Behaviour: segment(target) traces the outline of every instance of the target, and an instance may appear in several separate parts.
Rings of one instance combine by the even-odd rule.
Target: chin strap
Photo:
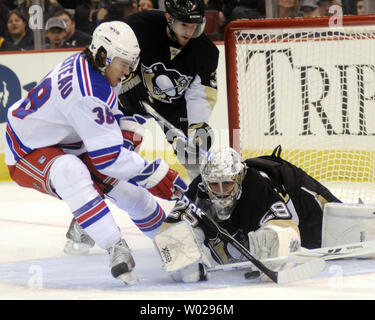
[[[173,42],[177,42],[178,44],[178,40],[175,33],[171,27],[169,23],[168,23],[167,27],[169,31],[169,34],[170,38]]]

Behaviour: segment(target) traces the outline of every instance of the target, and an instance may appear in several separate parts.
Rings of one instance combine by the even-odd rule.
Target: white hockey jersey
[[[92,69],[82,54],[78,53],[69,57],[47,74],[35,88],[28,93],[27,97],[16,102],[8,111],[8,119],[6,131],[6,142],[5,161],[7,165],[15,165],[18,160],[31,152],[35,149],[52,146],[61,147],[66,153],[79,154],[87,151],[95,167],[102,173],[119,179],[128,180],[142,170],[146,164],[145,160],[136,153],[123,148],[123,137],[117,121],[124,115],[118,110],[117,101],[117,96],[120,86],[112,88],[101,72]]]

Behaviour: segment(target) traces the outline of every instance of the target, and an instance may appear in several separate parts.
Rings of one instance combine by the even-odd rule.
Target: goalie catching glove
[[[121,130],[123,137],[123,147],[131,151],[135,151],[138,152],[141,144],[143,140],[145,129],[143,125],[146,121],[146,119],[138,114],[134,114],[133,116],[126,116],[121,118],[119,122]]]
[[[165,161],[160,159],[156,159],[146,165],[142,171],[134,177],[129,180],[129,182],[135,185],[143,187],[150,191],[152,195],[168,200],[174,200],[178,197],[173,196],[176,191],[185,192],[188,188],[186,184],[182,178],[178,174],[175,170],[170,169],[168,165]]]
[[[162,260],[163,266],[165,270],[175,281],[182,282],[195,282],[208,279],[207,268],[211,267],[211,263],[208,257],[210,257],[210,251],[204,244],[204,234],[201,228],[193,228],[185,221],[181,221],[172,225],[161,231],[154,237],[153,241]]]
[[[191,124],[188,129],[188,135],[187,139],[180,137],[175,137],[173,141],[173,147],[178,159],[181,164],[198,164],[201,162],[200,159],[204,154],[208,150],[209,150],[214,141],[214,134],[212,129],[206,122],[202,122],[197,124]]]

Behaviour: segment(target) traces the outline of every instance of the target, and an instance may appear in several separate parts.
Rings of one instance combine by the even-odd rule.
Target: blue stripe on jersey
[[[93,70],[90,66],[89,70],[90,80],[92,88],[93,93],[91,94],[106,103],[112,93],[111,87],[110,85],[103,75],[99,71],[95,70]]]
[[[97,170],[103,169],[109,166],[115,162],[120,154],[122,145],[116,145],[118,146],[113,146],[111,147],[93,151],[89,152],[88,153],[88,154],[91,159],[92,163],[95,167]]]
[[[30,153],[34,150],[24,145],[14,131],[8,120],[7,124],[10,130],[10,133],[6,132],[6,137],[7,143],[16,161],[22,159],[20,158]],[[19,152],[17,152],[16,148],[20,148]]]
[[[84,89],[84,85],[82,77],[82,70],[80,65],[80,61],[81,57],[78,57],[77,61],[76,59],[77,76],[80,89],[81,93],[83,97],[86,96]]]
[[[111,110],[112,110],[115,105],[116,105],[117,101],[117,97],[115,96],[113,100],[113,101],[110,106],[109,106]]]
[[[80,64],[81,60],[86,60],[82,55],[77,59],[76,64],[78,79],[79,84],[82,96],[86,96],[85,88],[88,86],[87,81],[88,81],[91,87],[92,92],[89,93],[90,95],[98,98],[105,103],[106,103],[112,93],[112,89],[109,83],[99,70],[94,70],[88,63],[88,69],[86,70],[87,74],[83,69]],[[111,104],[110,108],[113,108],[114,103],[116,102],[116,97]],[[87,78],[84,78],[86,74]]]
[[[101,156],[112,153],[116,151],[120,151],[121,147],[121,145],[118,145],[114,146],[106,148],[93,151],[89,152],[88,153],[90,157],[94,157]]]
[[[115,119],[118,125],[120,125],[120,119],[124,117],[124,115],[120,114],[115,114],[114,117],[115,115]]]

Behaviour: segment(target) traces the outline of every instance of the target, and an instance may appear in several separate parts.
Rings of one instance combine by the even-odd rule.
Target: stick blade
[[[305,279],[310,278],[317,274],[321,273],[325,269],[326,263],[323,259],[315,259],[310,261],[289,269],[280,271],[278,272],[277,281],[278,284],[284,284]]]

